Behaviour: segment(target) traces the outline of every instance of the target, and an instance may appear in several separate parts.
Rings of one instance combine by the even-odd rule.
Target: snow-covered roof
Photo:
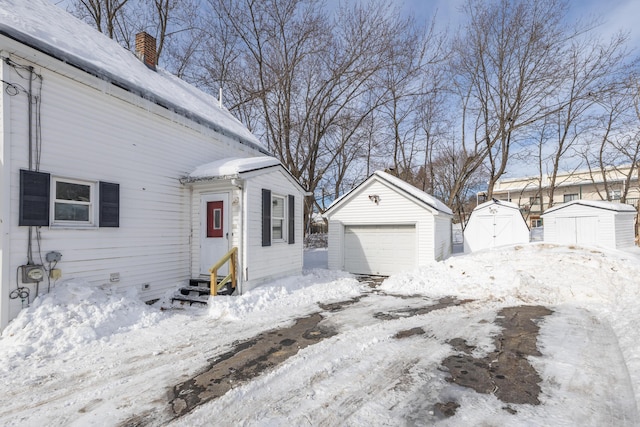
[[[218,100],[159,68],[155,71],[148,68],[135,55],[104,35],[47,0],[0,0],[0,33],[42,52],[116,85],[214,130],[237,140],[267,154],[266,150],[255,136],[227,110],[219,107]]]
[[[274,157],[266,156],[258,156],[260,157],[242,158],[226,158],[199,166],[192,172],[188,176],[184,181],[191,182],[201,180],[205,180],[209,178],[236,177],[244,173],[257,170],[271,167],[281,165],[280,161]]]
[[[549,209],[544,212],[543,217],[548,214],[573,205],[579,205],[592,207],[602,209],[618,212],[624,212],[637,213],[636,209],[632,205],[621,203],[605,201],[583,200],[575,200],[570,202],[564,203],[553,207]]]
[[[229,157],[199,166],[188,175],[180,179],[181,183],[185,184],[222,179],[228,180],[236,178],[249,179],[245,174],[252,172],[260,175],[262,171],[273,170],[272,168],[279,168],[287,179],[293,184],[300,189],[305,196],[313,195],[305,190],[299,182],[281,162],[276,158],[269,156],[258,156],[249,158]]]
[[[453,214],[450,208],[434,197],[406,182],[394,176],[383,171],[375,171],[371,176],[357,187],[334,201],[325,212],[327,212],[343,202],[348,196],[350,194],[360,186],[374,177],[378,178],[399,189],[434,209],[440,212],[451,215]]]

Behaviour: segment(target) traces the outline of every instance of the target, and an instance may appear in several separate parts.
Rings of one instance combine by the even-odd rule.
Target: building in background
[[[541,216],[545,211],[551,207],[576,200],[610,201],[628,204],[633,206],[637,209],[640,196],[640,189],[638,179],[638,169],[628,166],[612,167],[607,169],[603,172],[599,170],[583,170],[567,173],[557,174],[553,196],[553,202],[550,207],[550,179],[548,175],[541,177],[533,177],[511,178],[499,180],[494,188],[493,198],[514,203],[519,207],[529,226],[533,228],[542,226],[543,222]],[[479,202],[484,201],[482,192],[478,196]]]

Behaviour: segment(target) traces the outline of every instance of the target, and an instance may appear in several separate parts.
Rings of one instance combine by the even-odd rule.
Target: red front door
[[[223,201],[211,201],[207,202],[207,237],[212,238],[219,238],[223,237],[223,231],[224,227],[223,224],[224,218]]]
[[[201,216],[200,220],[201,224],[200,241],[200,274],[205,275],[209,274],[209,268],[217,262],[229,249],[229,227],[228,220],[231,218],[228,211],[229,201],[228,193],[217,193],[215,194],[203,194],[201,200]],[[226,274],[222,269],[219,273]]]

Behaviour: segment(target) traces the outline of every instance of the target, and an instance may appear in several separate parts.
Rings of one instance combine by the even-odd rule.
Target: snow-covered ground
[[[3,333],[0,342],[0,425],[13,426],[72,425],[117,425],[142,414],[150,425],[218,426],[233,425],[500,425],[639,426],[640,364],[640,250],[618,251],[563,247],[536,243],[452,257],[429,267],[391,277],[373,291],[345,273],[325,270],[326,250],[307,250],[305,274],[269,284],[237,297],[216,297],[207,308],[160,309],[166,302],[147,307],[134,297],[72,281],[35,300]],[[464,338],[478,358],[492,351],[499,327],[493,322],[500,308],[519,305],[543,305],[554,311],[539,322],[538,347],[542,356],[528,358],[542,379],[540,405],[505,404],[491,394],[482,394],[446,381],[447,373],[441,362],[455,352],[448,340]],[[213,358],[232,349],[234,342],[249,339],[264,331],[290,325],[295,318],[322,311],[323,323],[339,333],[303,349],[285,362],[178,419],[168,421],[168,395],[173,386],[195,375]],[[444,295],[475,301],[422,314],[387,320],[373,314],[433,304]],[[453,417],[443,418],[434,413],[434,403],[453,401],[460,405]],[[323,311],[317,304],[358,298],[362,298],[340,311]],[[426,333],[397,340],[396,333],[419,327]]]

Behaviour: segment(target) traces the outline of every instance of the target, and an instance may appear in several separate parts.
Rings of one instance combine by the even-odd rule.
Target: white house
[[[358,274],[388,275],[426,265],[435,260],[441,260],[448,257],[452,250],[451,224],[452,212],[448,207],[434,197],[389,174],[381,171],[376,171],[361,184],[334,202],[323,215],[328,219],[328,267]]]
[[[604,201],[577,200],[562,204],[549,209],[542,215],[544,228],[544,242],[568,245],[597,246],[616,249],[633,246],[635,242],[635,224],[637,212],[633,206],[626,204]]]
[[[304,191],[278,161],[273,159],[255,136],[213,98],[155,66],[155,40],[144,33],[137,36],[135,55],[46,0],[2,0],[0,7],[0,217],[0,329],[39,294],[67,279],[80,279],[92,285],[137,288],[143,300],[152,300],[205,273],[226,249],[237,247],[240,293],[268,279],[302,270],[302,207]]]
[[[463,231],[464,241],[464,252],[467,253],[489,248],[512,244],[529,243],[529,229],[519,208],[516,204],[510,202],[497,200],[491,200],[477,206],[472,212]]]

